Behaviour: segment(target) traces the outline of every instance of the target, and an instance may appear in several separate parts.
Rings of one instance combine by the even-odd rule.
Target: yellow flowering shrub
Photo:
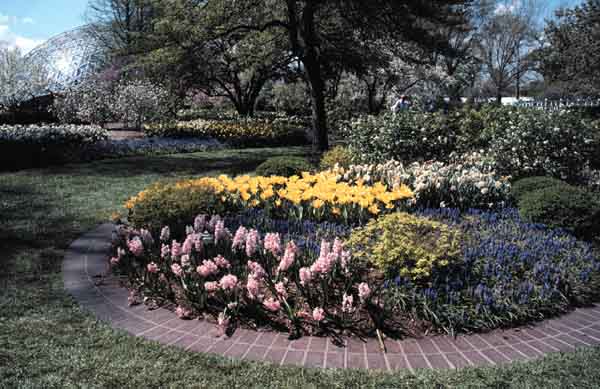
[[[300,176],[295,175],[290,177],[274,176],[267,177],[259,176],[253,177],[246,175],[234,177],[223,175],[216,177],[205,177],[178,182],[171,185],[174,190],[192,191],[196,188],[210,188],[221,201],[229,206],[248,208],[263,208],[273,215],[292,219],[335,220],[349,222],[361,222],[381,213],[392,211],[405,200],[412,198],[412,192],[404,185],[391,190],[381,183],[369,186],[361,182],[354,184],[339,182],[336,175],[324,172],[315,174],[305,173]],[[128,201],[126,205],[127,209],[134,209],[139,201],[143,201],[150,195],[154,196],[155,188],[149,188]]]
[[[134,227],[145,228],[155,231],[166,225],[183,228],[190,218],[200,213],[219,214],[223,213],[226,209],[233,211],[231,204],[224,204],[221,197],[217,195],[211,186],[205,185],[199,185],[183,188],[177,185],[162,183],[156,183],[128,200],[125,205],[128,211],[128,220]]]
[[[336,167],[341,167],[345,168],[349,167],[352,163],[352,154],[348,147],[342,146],[336,146],[324,153],[321,159],[320,164],[321,169],[324,170],[332,169]]]
[[[348,242],[349,246],[357,257],[371,263],[391,276],[399,275],[416,281],[425,282],[437,271],[441,271],[445,268],[456,263],[460,260],[460,249],[461,235],[459,231],[443,223],[436,221],[402,212],[397,212],[369,222],[365,227],[354,230]]]

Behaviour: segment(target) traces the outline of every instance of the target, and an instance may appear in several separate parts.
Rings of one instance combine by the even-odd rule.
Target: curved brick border
[[[164,309],[149,311],[142,305],[129,307],[127,302],[128,292],[120,287],[114,277],[101,277],[107,274],[107,257],[113,224],[103,224],[72,243],[63,262],[64,287],[84,307],[90,310],[100,319],[107,321],[115,328],[123,329],[135,335],[189,350],[212,353],[233,357],[267,361],[278,364],[290,364],[310,367],[369,368],[389,370],[406,368],[412,370],[418,368],[458,368],[483,365],[500,365],[516,360],[530,360],[552,352],[569,351],[581,346],[600,345],[600,307],[580,309],[556,319],[548,320],[536,325],[512,330],[499,330],[484,334],[453,337],[442,336],[397,341],[386,339],[387,353],[382,353],[375,338],[364,343],[354,339],[347,339],[345,347],[335,346],[325,338],[306,336],[294,341],[289,341],[285,334],[273,332],[260,332],[238,329],[231,338],[217,338],[214,325],[198,320],[187,321],[178,319],[173,313]]]

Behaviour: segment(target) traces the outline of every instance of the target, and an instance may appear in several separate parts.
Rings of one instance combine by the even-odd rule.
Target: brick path
[[[387,354],[382,353],[375,338],[364,343],[355,339],[346,339],[345,347],[335,346],[325,338],[306,336],[294,341],[288,341],[286,334],[267,331],[260,332],[238,329],[231,338],[216,337],[216,330],[213,324],[197,320],[180,320],[171,312],[164,309],[149,311],[142,305],[129,307],[127,302],[128,292],[119,286],[114,278],[99,278],[108,270],[107,257],[113,225],[105,224],[74,241],[66,254],[63,264],[64,287],[84,307],[115,328],[122,329],[134,335],[193,351],[213,353],[231,357],[310,367],[359,368],[381,369],[456,368],[485,365],[500,365],[516,360],[532,360],[550,352],[570,351],[578,347],[600,345],[600,307],[578,309],[557,319],[547,320],[536,325],[512,330],[497,330],[486,334],[452,337],[436,336],[419,339],[409,339],[398,341],[386,339]]]

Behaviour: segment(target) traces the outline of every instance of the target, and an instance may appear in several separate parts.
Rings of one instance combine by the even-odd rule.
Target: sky
[[[18,47],[24,52],[29,51],[48,38],[86,23],[84,15],[88,0],[0,0],[0,41],[8,42],[9,47]],[[582,1],[580,0],[544,0],[546,16],[552,15],[554,9],[561,5],[571,6]],[[522,0],[507,0],[507,3],[518,2]]]

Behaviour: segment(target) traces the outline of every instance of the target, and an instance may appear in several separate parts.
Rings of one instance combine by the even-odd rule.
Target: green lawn
[[[533,363],[517,364],[504,368],[469,369],[458,371],[399,373],[391,374],[378,372],[281,368],[259,363],[241,362],[179,350],[132,337],[121,331],[115,331],[80,309],[63,290],[60,269],[64,249],[79,235],[106,220],[130,196],[159,179],[177,179],[201,174],[234,173],[251,170],[268,156],[304,154],[301,148],[273,148],[267,149],[226,150],[203,153],[114,160],[0,174],[0,388],[27,387],[43,388],[86,387],[178,387],[242,388],[288,387],[435,388],[456,387],[591,388],[600,386],[600,349],[589,349],[567,354],[557,354]]]

